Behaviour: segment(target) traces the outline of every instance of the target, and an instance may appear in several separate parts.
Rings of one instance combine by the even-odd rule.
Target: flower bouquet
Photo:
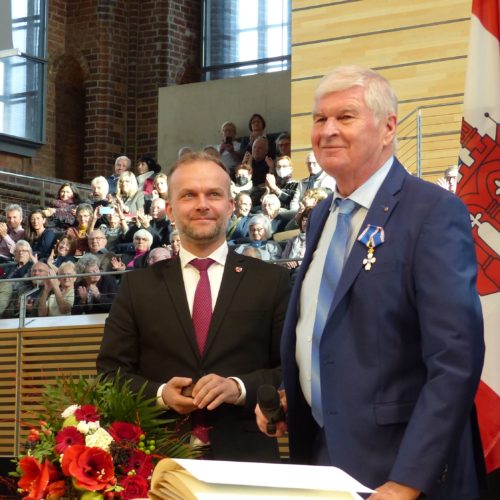
[[[17,480],[18,492],[28,500],[51,500],[80,498],[84,500],[115,499],[129,499],[147,497],[154,465],[163,457],[192,458],[195,454],[187,444],[188,436],[178,437],[175,420],[167,420],[162,415],[163,409],[154,406],[153,400],[144,398],[143,389],[136,394],[131,391],[129,382],[122,379],[108,380],[101,377],[87,379],[81,376],[77,378],[64,377],[57,379],[55,385],[46,388],[43,397],[44,412],[39,416],[37,425],[31,428],[22,452],[15,462],[17,466],[16,472],[11,473]]]

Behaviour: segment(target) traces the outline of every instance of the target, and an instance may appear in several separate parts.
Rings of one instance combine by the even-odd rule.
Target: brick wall
[[[67,171],[68,179],[76,181],[88,181],[96,175],[107,174],[111,171],[115,156],[124,153],[134,159],[143,154],[156,156],[157,147],[158,87],[199,81],[199,71],[201,47],[201,2],[196,0],[49,0],[48,41],[49,60],[47,90],[46,144],[39,149],[32,161],[0,153],[0,164],[22,168],[22,173],[55,176]],[[84,127],[76,105],[80,91],[84,98]],[[63,151],[68,159],[67,169],[61,169]],[[78,154],[78,134],[80,134],[81,147]],[[65,142],[73,144],[67,148]]]

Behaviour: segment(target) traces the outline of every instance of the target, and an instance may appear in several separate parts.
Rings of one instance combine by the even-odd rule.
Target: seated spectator
[[[222,124],[220,132],[221,132],[222,139],[221,143],[216,147],[220,155],[220,159],[230,174],[231,178],[235,179],[235,168],[241,161],[243,154],[241,147],[241,143],[236,140],[237,134],[237,129],[234,123],[227,121]]]
[[[226,238],[229,240],[236,240],[249,237],[249,231],[250,211],[252,207],[252,202],[250,196],[246,193],[242,192],[235,196],[235,209],[228,223],[226,234]]]
[[[1,317],[8,318],[16,317],[19,315],[18,304],[18,300],[19,294],[29,289],[25,283],[21,282],[17,282],[5,281],[11,279],[22,278],[29,276],[33,263],[37,258],[33,256],[31,247],[28,241],[24,240],[18,240],[15,245],[14,254],[14,265],[5,270],[5,272],[0,279],[0,313]]]
[[[275,156],[275,142],[269,136],[266,132],[266,122],[262,115],[255,113],[250,117],[248,126],[250,133],[248,137],[242,138],[242,146],[241,151],[243,152],[247,151],[251,153],[255,140],[260,137],[263,137],[269,140],[268,149],[267,153],[272,160]]]
[[[178,231],[174,229],[170,234],[169,241],[170,239],[170,244],[167,248],[171,251],[172,257],[177,257],[179,253],[180,247],[181,246],[180,237]]]
[[[121,173],[118,183],[116,197],[116,202],[120,209],[126,217],[130,218],[135,217],[138,210],[140,209],[144,209],[144,193],[139,189],[135,175],[129,171]]]
[[[266,190],[271,194],[275,194],[279,199],[282,208],[289,210],[291,202],[298,188],[298,182],[292,179],[293,169],[291,158],[287,156],[281,156],[276,161],[276,168],[275,166],[276,175],[270,174],[266,174]]]
[[[282,259],[303,259],[306,248],[306,233],[309,216],[312,209],[311,207],[307,207],[301,213],[298,218],[298,222],[300,229],[300,231],[298,235],[288,241],[281,256]],[[291,260],[283,264],[291,270],[298,268],[301,264],[301,260]]]
[[[109,202],[109,185],[107,180],[103,176],[99,176],[92,179],[91,184],[91,194],[87,202],[94,208],[98,206],[107,206]]]
[[[97,228],[103,233],[107,240],[106,247],[111,253],[117,251],[117,247],[124,239],[129,230],[129,226],[125,218],[118,208],[113,205],[110,205],[102,210],[101,207],[97,207],[94,211],[93,217],[90,228],[90,232],[92,232],[96,225],[96,221],[101,221]],[[102,214],[104,210],[106,213]]]
[[[261,251],[257,248],[251,246],[247,246],[242,250],[241,254],[247,256],[263,260]]]
[[[123,155],[116,158],[114,166],[114,173],[107,177],[106,179],[109,186],[109,193],[115,196],[117,188],[117,183],[120,175],[125,171],[129,171],[131,168],[131,160],[126,156]]]
[[[264,186],[266,176],[271,170],[274,171],[274,163],[272,159],[268,154],[268,140],[264,137],[257,137],[253,143],[251,153],[246,151],[242,162],[251,165],[252,169],[252,180],[254,187]]]
[[[268,217],[271,223],[271,234],[273,234],[284,230],[290,218],[281,213],[281,204],[279,198],[274,194],[268,194],[263,196],[261,203],[262,213],[267,217]]]
[[[47,221],[49,226],[65,230],[75,224],[76,207],[80,202],[80,196],[76,187],[70,183],[63,183],[57,192],[56,199],[51,203],[51,207],[43,209],[42,212]]]
[[[97,256],[99,260],[99,266],[101,270],[112,270],[108,268],[110,267],[103,264],[110,251],[106,247],[107,243],[107,239],[105,235],[101,230],[97,229],[90,232],[88,237],[89,253]]]
[[[99,274],[98,258],[94,255],[90,254],[86,254],[80,258],[76,266],[77,274],[93,273],[78,280],[75,284],[75,300],[71,311],[73,315],[80,314],[86,314],[105,313],[109,312],[112,302],[116,294],[118,287],[116,280],[113,276]]]
[[[45,227],[46,220],[42,209],[35,209],[29,214],[28,221],[28,225],[26,231],[26,240],[30,243],[33,254],[40,260],[46,260],[49,256],[56,242],[57,237],[54,231]]]
[[[259,249],[262,260],[268,261],[280,258],[281,254],[281,246],[276,242],[271,240],[272,232],[270,219],[262,214],[257,214],[250,219],[249,228],[250,241],[239,245],[235,249],[236,252],[242,254],[246,247],[251,247]]]
[[[26,299],[26,304],[25,317],[38,317],[38,310],[39,302],[43,287],[44,280],[38,279],[33,279],[31,283],[33,292],[28,295]],[[48,264],[40,261],[34,263],[29,274],[33,277],[44,277],[49,276],[50,270]],[[20,304],[18,308],[20,311]],[[19,300],[21,295],[19,294]]]
[[[295,215],[286,225],[285,230],[300,229],[299,222],[302,213],[307,207],[313,208],[318,203],[328,197],[329,193],[326,189],[320,188],[314,188],[307,191],[306,192],[299,205],[299,208]]]
[[[161,198],[157,198],[152,201],[151,206],[150,215],[143,218],[141,217],[142,227],[150,232],[153,237],[153,242],[152,247],[167,246],[170,242],[169,237],[171,229],[171,225],[166,213],[166,202]]]
[[[204,152],[209,155],[218,160],[220,160],[220,154],[218,150],[215,147],[211,146],[207,146],[203,148],[203,152]]]
[[[153,184],[152,199],[160,198],[167,201],[168,197],[168,179],[166,174],[160,172],[155,176]]]
[[[6,218],[6,222],[0,222],[0,264],[7,261],[12,261],[14,256],[15,245],[18,240],[23,239],[25,235],[25,231],[22,226],[23,212],[21,206],[16,204],[9,204],[5,210]]]
[[[315,188],[321,188],[325,189],[327,193],[333,192],[335,188],[335,180],[325,172],[321,168],[317,162],[314,153],[310,152],[306,158],[306,163],[309,175],[309,176],[300,180],[298,186],[290,203],[290,210],[299,210],[299,205],[306,192]]]
[[[161,171],[161,166],[157,164],[153,158],[147,156],[143,156],[138,159],[135,167],[138,189],[146,195],[151,195],[154,188],[154,179],[155,175]]]
[[[39,299],[38,313],[39,317],[50,316],[70,315],[75,299],[75,292],[74,285],[77,278],[64,275],[71,275],[76,273],[75,264],[71,262],[64,262],[58,269],[57,274],[60,278],[54,278],[43,281],[43,289]]]
[[[111,263],[112,269],[116,271],[122,271],[128,269],[140,268],[147,267],[147,257],[153,241],[153,236],[145,229],[140,229],[133,235],[134,254],[132,255],[123,254],[122,257],[111,257]]]
[[[458,166],[454,165],[444,170],[444,176],[438,179],[437,179],[436,183],[441,187],[453,193],[456,193],[458,174]]]
[[[76,250],[76,240],[72,237],[67,235],[63,235],[56,243],[51,253],[47,259],[47,263],[50,268],[55,271],[65,262],[76,262],[75,254]]]
[[[236,166],[234,172],[234,181],[231,181],[231,185],[230,187],[233,198],[235,198],[239,193],[244,192],[249,194],[252,192],[253,188],[252,176],[253,172],[251,165],[247,163],[243,163]]]
[[[91,205],[87,203],[83,203],[77,206],[76,215],[77,226],[69,228],[66,232],[66,236],[73,238],[76,242],[75,256],[80,256],[89,251],[88,242],[88,235],[91,229],[91,225],[94,211]]]
[[[147,260],[147,266],[151,266],[157,262],[164,260],[170,259],[172,256],[171,251],[167,248],[163,247],[159,247],[157,248],[153,248],[149,253]]]
[[[291,135],[287,132],[283,132],[279,134],[276,140],[276,157],[284,156],[291,157]]]

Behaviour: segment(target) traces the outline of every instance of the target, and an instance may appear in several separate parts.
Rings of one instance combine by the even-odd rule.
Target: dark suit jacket
[[[207,341],[204,358],[200,358],[185,292],[179,259],[164,260],[146,269],[133,271],[123,276],[120,289],[105,325],[105,332],[97,363],[98,371],[114,375],[118,369],[132,379],[132,386],[136,391],[146,382],[146,396],[155,397],[160,386],[174,376],[190,377],[196,380],[207,374],[239,377],[247,389],[245,406],[222,405],[214,411],[206,411],[206,425],[210,427],[210,441],[215,459],[262,461],[277,461],[278,457],[276,442],[261,434],[256,427],[254,411],[257,389],[262,384],[269,383],[278,386],[281,380],[279,349],[281,333],[289,292],[288,273],[282,268],[229,251]]]
[[[376,263],[369,272],[361,266],[368,252],[362,243],[356,241],[346,262],[329,314],[320,346],[320,369],[326,440],[332,465],[342,468],[373,489],[390,479],[422,490],[432,499],[471,499],[477,496],[478,477],[482,477],[483,467],[473,401],[481,372],[484,350],[481,309],[475,286],[477,266],[467,210],[459,199],[441,188],[413,177],[395,160],[362,225],[362,230],[369,224],[385,228],[385,242],[375,250]],[[311,261],[329,211],[332,195],[312,211],[307,234],[307,251],[289,304],[282,342],[282,366],[289,407],[289,425],[291,454],[293,461],[306,462],[310,459],[316,426],[301,392],[295,358],[296,326],[302,280]]]

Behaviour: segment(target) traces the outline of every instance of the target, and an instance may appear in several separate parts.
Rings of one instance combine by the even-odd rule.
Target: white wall
[[[208,145],[220,143],[220,125],[226,121],[233,121],[238,127],[238,136],[248,135],[248,120],[254,112],[260,113],[266,120],[268,133],[290,131],[290,105],[291,101],[290,82],[290,72],[286,71],[245,77],[167,87],[159,89],[158,152],[158,161],[166,173],[177,158],[177,152],[181,146],[190,146],[198,150]]]

